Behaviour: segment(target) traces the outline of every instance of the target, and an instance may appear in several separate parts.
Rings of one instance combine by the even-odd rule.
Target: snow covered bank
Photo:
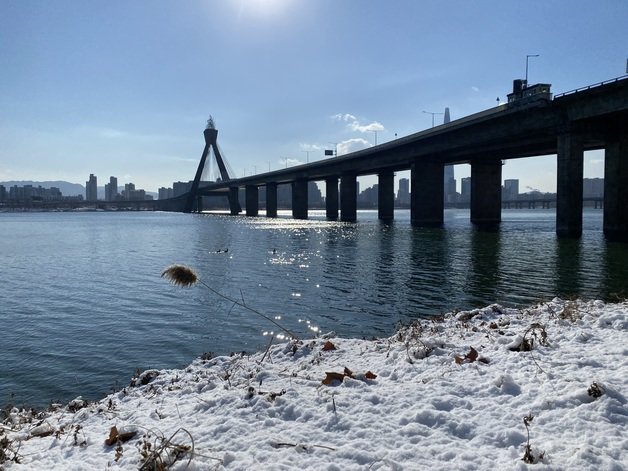
[[[362,469],[379,470],[430,469],[465,470],[477,469],[628,470],[628,304],[555,300],[523,310],[506,309],[496,305],[478,310],[454,313],[439,321],[420,320],[388,339],[366,340],[335,338],[331,335],[294,344],[283,343],[254,355],[197,359],[184,370],[147,371],[127,388],[96,403],[83,404],[79,399],[62,408],[33,417],[14,411],[0,438],[0,466],[7,470],[46,469],[140,469],[158,469],[154,465],[173,463],[169,469],[207,470],[214,469]]]

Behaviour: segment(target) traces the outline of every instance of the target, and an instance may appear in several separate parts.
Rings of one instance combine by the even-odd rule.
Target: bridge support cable
[[[234,170],[230,164],[221,146],[217,144],[216,147],[219,151],[221,156],[221,159],[224,163],[224,165],[226,169],[227,175],[232,175],[235,179],[236,175],[236,174]]]
[[[424,158],[415,159],[411,166],[411,224],[416,226],[437,227],[443,225],[444,201],[444,167],[442,163]]]
[[[557,198],[556,221],[556,232],[559,237],[580,238],[582,233],[583,189],[583,162],[584,152],[582,136],[575,132],[565,132],[557,137]]]
[[[618,130],[608,137],[605,150],[604,191],[604,234],[610,240],[628,241],[628,129]]]
[[[350,222],[355,222],[357,219],[357,176],[354,174],[346,174],[341,176],[340,183],[340,205],[341,221]]]
[[[378,218],[383,221],[392,221],[394,218],[394,171],[385,171],[379,173],[378,178]]]
[[[476,225],[490,227],[501,223],[501,191],[502,169],[502,161],[498,159],[486,160],[471,161],[471,181],[470,212],[471,222]]]

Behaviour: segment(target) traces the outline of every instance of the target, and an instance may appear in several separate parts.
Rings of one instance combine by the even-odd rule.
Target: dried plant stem
[[[275,443],[273,446],[277,448],[282,447],[296,447],[294,448],[301,447],[305,449],[306,449],[308,445],[295,443],[291,443],[279,442],[280,443]],[[336,449],[328,446],[313,444],[315,445],[310,445],[308,446],[325,449],[332,451],[336,451]]]
[[[295,334],[288,329],[284,327],[273,319],[268,316],[249,306],[239,301],[221,293],[216,290],[207,284],[203,280],[200,279],[196,280],[200,283],[213,293],[222,298],[229,301],[235,305],[246,309],[254,313],[267,320],[279,328],[286,333],[292,338],[298,338]]]
[[[267,348],[260,362],[261,363],[263,363],[270,350],[271,347],[274,339],[274,335],[271,334],[269,343]]]
[[[299,339],[296,335],[288,329],[281,325],[273,319],[255,309],[248,306],[245,303],[242,291],[240,290],[242,301],[239,301],[221,293],[216,290],[199,278],[195,272],[187,266],[179,264],[175,264],[168,267],[162,272],[161,276],[166,278],[175,285],[183,287],[187,287],[200,283],[213,293],[220,297],[233,303],[230,310],[236,305],[246,309],[267,320],[288,334],[292,339]]]

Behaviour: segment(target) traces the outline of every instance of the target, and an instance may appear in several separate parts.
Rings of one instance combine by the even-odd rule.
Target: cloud
[[[385,127],[378,121],[374,121],[368,124],[361,124],[358,118],[351,114],[346,113],[344,114],[337,114],[331,117],[335,120],[338,121],[348,122],[348,126],[351,130],[363,133],[370,132],[378,132],[385,131]]]
[[[362,133],[369,132],[379,132],[385,130],[384,126],[380,123],[376,121],[366,125],[362,125],[355,121],[349,124],[352,130],[362,132]]]
[[[471,87],[472,91],[477,92],[481,91],[480,90],[479,87],[475,86],[473,86]]]
[[[278,165],[279,164],[280,168],[284,168],[293,166],[300,165],[304,163],[298,159],[292,158],[282,158],[277,161]]]
[[[342,155],[346,154],[367,148],[372,147],[372,144],[368,141],[362,138],[354,138],[343,141],[337,144],[337,154]]]
[[[302,151],[318,151],[323,150],[326,148],[317,144],[300,143],[299,146]]]
[[[337,114],[332,116],[332,119],[339,121],[351,122],[356,121],[357,121],[357,119],[354,115],[346,113],[344,114]]]

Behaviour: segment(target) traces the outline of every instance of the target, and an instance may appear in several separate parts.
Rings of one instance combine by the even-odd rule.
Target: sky
[[[76,0],[0,0],[0,180],[63,180],[83,184],[93,172],[101,185],[116,175],[120,185],[131,182],[149,191],[193,179],[204,145],[202,132],[210,114],[215,120],[220,148],[237,177],[323,159],[325,149],[336,149],[342,154],[417,132],[442,122],[444,108],[449,106],[452,120],[493,107],[511,91],[513,79],[525,77],[526,55],[538,55],[528,60],[528,83],[550,83],[555,94],[625,75],[628,55],[628,3],[624,0],[480,1],[394,0],[153,0],[87,2]],[[520,190],[555,191],[556,158],[542,157],[506,162],[502,178],[520,178]],[[603,151],[585,154],[585,177],[603,177]],[[469,166],[456,166],[456,179],[469,175]],[[371,177],[361,187],[377,181]]]

